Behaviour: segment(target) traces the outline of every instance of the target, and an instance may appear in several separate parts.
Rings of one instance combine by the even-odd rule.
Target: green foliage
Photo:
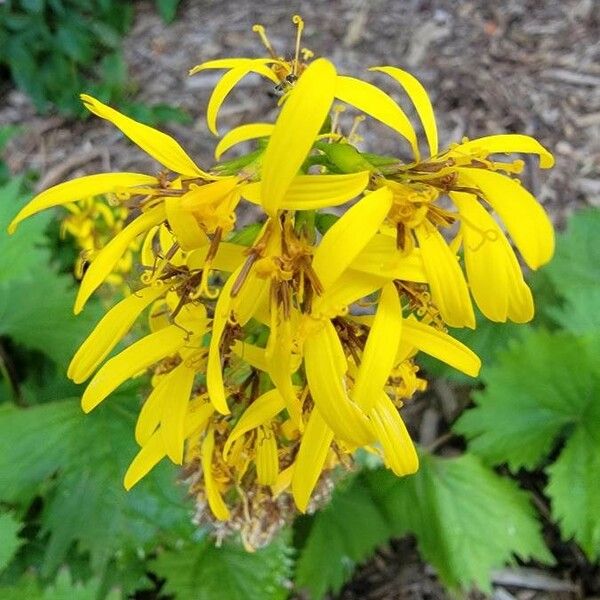
[[[5,600],[97,600],[101,591],[101,581],[97,579],[91,579],[84,583],[73,581],[70,571],[65,568],[59,572],[54,582],[42,589],[39,582],[33,576],[26,576],[13,585],[9,586],[0,586],[0,597]],[[123,596],[119,590],[115,589],[106,594],[101,595],[106,600],[121,600]]]
[[[180,0],[155,0],[155,4],[158,12],[165,23],[170,23],[174,20],[176,15],[177,9],[180,3]]]
[[[154,123],[170,120],[189,122],[189,115],[178,109],[167,105],[148,107],[127,102],[127,96],[133,91],[121,47],[123,37],[130,28],[133,21],[134,3],[114,0],[8,0],[0,4],[0,67],[8,69],[15,85],[29,95],[38,111],[45,112],[53,108],[64,114],[83,116],[87,114],[79,99],[79,94],[85,92],[128,109],[129,114],[145,122]],[[171,22],[175,17],[179,0],[156,0],[156,8],[165,22]]]
[[[16,85],[31,97],[38,110],[45,111],[53,105],[63,112],[78,114],[82,112],[78,98],[78,93],[85,90],[107,100],[116,98],[122,92],[127,80],[120,48],[121,38],[131,25],[133,14],[133,4],[111,0],[87,0],[83,1],[67,0],[9,0],[0,6],[0,46],[6,50],[0,56],[0,64],[8,68]]]
[[[135,416],[131,409],[131,402],[113,397],[91,415],[85,416],[75,400],[68,400],[22,409],[4,406],[0,412],[0,472],[2,476],[0,500],[24,505],[44,488],[47,500],[40,518],[41,535],[49,534],[42,565],[42,574],[49,575],[61,564],[72,544],[76,543],[79,552],[89,553],[94,571],[101,572],[116,552],[124,548],[142,548],[159,534],[169,537],[189,532],[189,515],[175,484],[172,468],[158,468],[129,494],[121,484],[125,469],[137,450],[132,437]]]
[[[159,577],[167,579],[163,591],[174,596],[176,600],[212,600],[218,598],[226,598],[230,600],[258,599],[263,600],[284,600],[288,595],[292,563],[289,548],[285,534],[263,549],[251,554],[235,543],[226,543],[221,547],[216,547],[211,539],[205,539],[199,543],[186,545],[176,550],[167,550],[159,554],[156,560],[150,562],[150,567]]]
[[[334,492],[331,502],[322,510],[318,511],[312,519],[297,561],[295,581],[299,588],[308,590],[313,598],[321,598],[330,590],[337,593],[350,576],[356,564],[368,558],[376,547],[391,537],[390,526],[386,515],[375,501],[367,478],[359,476],[339,485]]]
[[[23,191],[23,178],[15,177],[0,189],[0,335],[9,336],[22,345],[43,352],[62,366],[66,366],[74,351],[93,327],[101,313],[100,306],[92,302],[80,317],[74,317],[72,307],[75,295],[73,278],[48,267],[50,256],[49,247],[40,245],[43,232],[51,217],[50,213],[37,215],[21,224],[13,236],[6,234],[6,227],[18,210],[29,198]]]
[[[0,572],[7,566],[23,542],[19,537],[19,532],[22,526],[21,522],[15,518],[11,512],[0,513]]]
[[[598,242],[598,236],[600,229],[600,210],[593,208],[588,208],[572,215],[568,222],[567,231],[558,237],[555,257],[545,269],[546,274],[559,292],[569,289],[595,288],[600,280],[600,246]]]
[[[474,396],[478,406],[462,415],[454,428],[470,440],[469,448],[492,464],[507,463],[513,470],[523,467],[531,469],[548,460],[549,455],[567,438],[567,442],[555,464],[548,470],[550,481],[547,491],[552,500],[553,513],[566,537],[574,536],[590,557],[600,557],[600,495],[597,484],[597,476],[600,452],[600,435],[597,429],[600,415],[600,334],[578,337],[569,332],[533,332],[522,342],[514,345],[500,357],[498,364],[487,370],[484,379],[487,388]]]
[[[448,459],[422,454],[420,468],[416,475],[394,481],[388,472],[374,472],[371,486],[381,494],[381,502],[388,512],[396,534],[413,533],[416,537],[423,557],[436,568],[441,579],[451,588],[466,588],[475,585],[484,590],[490,590],[490,570],[512,561],[513,554],[523,559],[533,558],[550,563],[551,557],[544,544],[534,510],[527,495],[513,482],[498,475],[486,467],[474,456],[466,454],[457,458]]]

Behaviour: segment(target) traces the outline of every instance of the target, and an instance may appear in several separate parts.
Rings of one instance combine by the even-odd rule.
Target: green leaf
[[[600,229],[600,208],[588,208],[572,215],[568,223],[567,230],[558,237],[555,257],[545,270],[556,288],[560,293],[569,288],[579,289],[587,287],[597,287],[600,276],[600,245],[597,240]]]
[[[555,306],[549,307],[546,311],[550,317],[564,329],[573,333],[581,335],[586,335],[592,332],[596,332],[600,331],[600,312],[597,307],[600,307],[600,286],[580,289],[570,288],[565,289],[563,294],[565,299],[564,305],[559,308]]]
[[[375,471],[370,475],[372,488],[378,492],[382,505],[386,508],[398,534],[412,533],[416,536],[422,556],[436,568],[442,581],[451,588],[469,588],[474,585],[485,591],[490,591],[490,571],[514,560],[514,555],[524,559],[530,557],[542,561],[551,562],[552,558],[544,544],[534,510],[529,501],[528,495],[511,480],[501,477],[483,465],[477,457],[470,455],[449,459],[423,454],[419,471],[413,476],[395,480],[387,471]]]
[[[288,597],[289,578],[291,571],[290,550],[284,535],[280,537],[264,548],[252,553],[231,542],[217,549],[211,539],[206,539],[196,545],[187,545],[178,550],[168,550],[161,553],[150,564],[151,570],[166,581],[163,592],[172,595],[178,600],[212,600],[218,598],[233,600],[259,599],[264,600],[282,600]]]
[[[61,569],[56,578],[53,584],[49,586],[45,589],[40,597],[43,600],[97,600],[100,587],[100,579],[92,579],[84,583],[78,582],[74,582],[68,569]],[[117,590],[111,590],[104,598],[107,600],[121,600],[122,594]]]
[[[553,518],[559,523],[562,534],[565,538],[575,538],[591,561],[598,560],[600,556],[600,487],[597,482],[600,471],[600,435],[597,427],[600,420],[600,409],[596,408],[595,415],[588,415],[584,426],[578,428],[568,441],[556,462],[548,468],[550,482],[546,490],[551,500]]]
[[[29,199],[29,195],[23,193],[24,181],[24,176],[16,176],[0,188],[0,283],[16,279],[34,279],[39,276],[40,266],[46,264],[49,259],[49,252],[44,248],[39,247],[44,231],[52,216],[49,212],[34,216],[21,224],[15,233],[10,237],[6,231],[9,223],[19,210]]]
[[[477,406],[463,414],[453,429],[469,439],[469,449],[492,464],[508,463],[512,470],[522,467],[534,468],[547,456],[557,442],[557,437],[569,427],[579,424],[600,395],[600,382],[599,337],[588,340],[564,333],[532,332],[520,343],[513,343],[508,350],[501,354],[496,365],[486,369],[482,378],[487,388],[473,395]]]
[[[18,535],[22,525],[11,513],[0,513],[0,571],[2,571],[9,563],[23,542]]]
[[[351,575],[356,564],[370,556],[376,547],[391,537],[392,531],[385,514],[374,500],[367,478],[361,476],[338,485],[329,504],[315,514],[296,566],[296,587],[310,591],[310,599],[316,600],[322,598],[329,590],[336,594]]]
[[[112,397],[90,415],[83,415],[77,401],[67,400],[19,410],[7,407],[0,409],[0,498],[7,501],[23,502],[50,485],[41,519],[42,529],[49,534],[42,572],[47,576],[60,565],[72,543],[76,542],[79,552],[89,552],[94,571],[100,573],[117,551],[129,548],[138,549],[153,545],[161,538],[169,539],[178,535],[188,536],[191,528],[187,506],[181,499],[182,491],[174,482],[174,470],[166,464],[160,465],[131,492],[126,492],[122,485],[122,479],[128,464],[138,450],[133,440],[134,415],[130,409],[131,401]]]
[[[156,7],[161,17],[166,24],[170,23],[175,19],[176,13],[180,0],[155,0]]]
[[[38,584],[35,578],[29,574],[26,574],[23,578],[13,585],[7,586],[0,586],[0,597],[3,600],[41,600],[42,596],[42,593]]]
[[[93,328],[100,316],[102,309],[99,303],[92,302],[81,315],[75,316],[72,311],[75,292],[72,278],[45,268],[38,275],[37,279],[0,283],[0,335],[8,335],[18,343],[45,353],[58,364],[66,367],[77,348]]]

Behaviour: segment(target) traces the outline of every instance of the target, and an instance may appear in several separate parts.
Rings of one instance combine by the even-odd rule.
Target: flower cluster
[[[428,151],[422,154],[415,129],[400,106],[385,91],[363,80],[338,74],[333,64],[301,47],[302,19],[294,17],[298,32],[293,60],[277,55],[261,26],[255,26],[269,53],[268,58],[220,58],[194,67],[191,75],[210,69],[225,69],[210,98],[207,111],[208,128],[217,135],[217,115],[230,90],[249,72],[266,77],[281,107],[274,123],[245,123],[223,135],[215,148],[216,166],[202,170],[172,137],[131,119],[86,94],[81,99],[92,113],[109,121],[165,168],[157,175],[114,173],[91,175],[63,183],[39,194],[15,218],[10,228],[40,210],[103,194],[127,210],[127,223],[94,257],[82,280],[75,304],[76,314],[114,270],[134,241],[141,240],[138,265],[139,284],[104,316],[74,356],[67,374],[75,383],[91,379],[81,399],[84,411],[91,411],[125,381],[151,369],[151,390],[142,405],[134,434],[140,448],[124,478],[130,489],[164,457],[180,465],[198,505],[198,520],[213,523],[219,536],[238,530],[249,547],[261,545],[293,514],[293,505],[305,512],[326,498],[338,470],[350,467],[359,448],[376,456],[399,477],[417,471],[418,457],[398,409],[427,383],[419,377],[414,355],[424,351],[471,376],[478,375],[479,357],[447,333],[446,326],[475,328],[473,301],[489,320],[527,322],[534,314],[533,299],[506,231],[527,265],[534,270],[552,258],[554,231],[544,210],[516,177],[525,164],[520,160],[498,159],[498,154],[529,153],[538,155],[541,168],[552,167],[553,156],[532,137],[511,134],[464,140],[440,151],[433,109],[425,89],[412,75],[396,67],[374,67],[407,94],[419,117]],[[338,118],[344,106],[354,107],[365,118],[390,127],[413,154],[410,162],[358,150],[356,126],[345,134]],[[145,310],[149,316],[148,334],[108,358]],[[235,216],[250,202],[263,214],[256,224],[239,228]],[[223,163],[220,157],[237,144],[254,141],[256,150]],[[322,209],[346,206],[339,217]]]

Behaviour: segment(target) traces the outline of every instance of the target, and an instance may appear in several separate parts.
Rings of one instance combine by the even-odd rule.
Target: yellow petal
[[[75,314],[79,314],[92,293],[99,287],[110,274],[130,245],[135,238],[163,221],[165,217],[164,205],[159,205],[143,213],[128,225],[113,238],[96,256],[87,270],[80,285],[76,299],[74,309]]]
[[[409,356],[412,348],[416,348],[473,377],[477,376],[481,366],[481,362],[478,356],[466,346],[448,334],[412,318],[404,319],[401,340],[396,362],[401,363]]]
[[[397,132],[408,140],[416,160],[420,158],[416,134],[414,129],[408,118],[397,103],[387,94],[372,84],[352,77],[344,76],[338,76],[336,82],[335,97],[341,101],[350,104],[362,112],[383,123]]]
[[[209,506],[216,518],[220,520],[225,521],[230,518],[230,513],[220,493],[213,474],[212,465],[214,446],[214,429],[211,427],[206,434],[201,447],[201,461],[204,478],[206,494]]]
[[[83,411],[88,413],[125,381],[163,358],[176,352],[186,341],[187,332],[174,324],[166,328],[146,336],[125,349],[105,363],[89,383],[81,399]]]
[[[370,412],[371,419],[373,428],[382,447],[386,466],[392,470],[397,476],[402,476],[415,473],[418,469],[419,461],[413,442],[397,409],[385,393],[379,393],[374,400],[374,405]]]
[[[301,76],[291,92],[278,117],[264,155],[262,173],[262,199],[261,204],[266,212],[272,216],[276,214],[289,187],[307,156],[327,116],[333,100],[336,73],[335,68],[329,61],[321,58],[311,63]]]
[[[416,77],[409,73],[401,69],[389,66],[371,68],[370,71],[377,71],[385,73],[397,81],[403,88],[413,103],[421,121],[429,147],[430,156],[435,156],[438,152],[438,135],[434,111],[429,97],[426,90]]]
[[[433,302],[439,310],[445,322],[452,327],[475,327],[475,319],[467,285],[456,256],[449,248],[441,234],[429,222],[425,222],[414,229],[416,234],[421,251],[424,267],[430,287]]]
[[[182,249],[187,252],[191,251],[206,245],[208,240],[206,234],[192,213],[183,209],[181,205],[181,198],[173,197],[165,199],[165,207],[166,215],[169,225]]]
[[[310,210],[341,205],[357,196],[367,187],[369,180],[369,171],[363,171],[358,173],[335,175],[298,175],[291,183],[279,207],[286,210]],[[247,200],[254,203],[260,203],[262,196],[261,183],[257,182],[244,186],[241,192],[243,197]]]
[[[519,134],[502,134],[482,137],[457,145],[451,149],[450,155],[467,153],[475,150],[482,149],[488,154],[509,153],[514,153],[535,154],[539,156],[541,169],[553,168],[555,162],[553,155],[536,140],[530,136]]]
[[[268,58],[264,59],[253,59],[245,57],[240,58],[226,58],[207,61],[196,66],[189,70],[189,74],[190,76],[207,69],[232,69],[244,66],[250,63],[263,64],[272,64],[282,62],[277,59]],[[273,78],[274,84],[279,82],[273,73],[274,80]]]
[[[234,271],[247,259],[247,247],[232,243],[226,242],[221,242],[215,256],[211,262],[211,268],[229,273]],[[206,254],[208,247],[208,238],[206,247],[190,252],[187,258],[186,264],[190,270],[198,269],[202,269],[206,261]]]
[[[279,472],[279,463],[276,438],[272,430],[266,427],[260,427],[257,436],[255,452],[256,456],[255,460],[256,464],[257,482],[261,485],[275,485]]]
[[[253,269],[248,276],[237,296],[231,300],[231,308],[235,316],[236,322],[243,326],[256,314],[260,307],[269,296],[270,286],[270,280],[257,277]]]
[[[242,79],[251,72],[258,73],[278,84],[278,80],[271,69],[259,60],[249,60],[248,62],[234,68],[223,75],[215,87],[210,97],[207,109],[207,124],[209,129],[214,135],[218,135],[217,124],[216,125],[218,113],[227,96],[238,83]]]
[[[265,349],[239,340],[237,340],[232,347],[233,352],[248,364],[254,368],[267,373],[269,369],[269,364],[265,354]]]
[[[322,471],[333,439],[333,432],[319,413],[318,408],[314,407],[306,427],[294,466],[292,477],[292,492],[295,503],[300,512],[306,512],[311,495]]]
[[[189,191],[180,198],[181,208],[187,211],[192,211],[204,208],[208,205],[216,203],[220,201],[225,201],[230,193],[234,190],[238,182],[237,176],[231,176],[220,179],[201,186],[192,185]]]
[[[157,430],[140,450],[131,463],[124,477],[124,487],[129,490],[151,471],[155,465],[166,456],[163,439]]]
[[[388,187],[383,187],[369,194],[349,209],[325,234],[314,254],[312,266],[324,288],[327,289],[349,266],[375,234],[388,213],[392,202],[392,195]]]
[[[158,430],[151,435],[140,450],[130,465],[124,477],[124,487],[129,490],[135,485],[161,460],[166,456],[166,450],[161,432]],[[213,411],[208,402],[199,407],[189,411],[185,420],[185,438],[189,437],[205,427]]]
[[[272,133],[274,128],[274,124],[266,123],[253,123],[239,126],[231,130],[224,135],[218,143],[215,149],[215,159],[218,161],[225,152],[234,146],[243,142],[264,137],[269,137]]]
[[[156,129],[138,122],[117,111],[89,95],[81,94],[81,98],[86,108],[95,115],[109,121],[134,143],[160,163],[174,172],[191,177],[211,177],[199,168],[175,139],[168,135]]]
[[[231,432],[223,448],[223,457],[226,459],[233,443],[251,430],[271,421],[275,416],[285,408],[284,400],[278,390],[274,389],[263,394],[248,406]]]
[[[271,490],[272,496],[275,499],[283,493],[291,485],[294,468],[294,462],[291,465],[279,472],[276,482],[271,486]]]
[[[500,217],[526,262],[530,268],[536,269],[545,264],[551,259],[554,252],[554,232],[552,224],[543,208],[531,194],[522,186],[520,182],[498,173],[476,168],[459,168],[459,184],[479,188],[484,198]]]
[[[396,355],[401,336],[403,319],[400,301],[397,290],[393,283],[389,283],[384,288],[380,297],[376,313],[361,357],[361,361],[352,391],[352,398],[362,409],[368,412],[380,394],[395,364]]]
[[[375,275],[385,278],[424,283],[428,281],[424,268],[420,251],[416,249],[409,254],[404,256],[397,251],[395,238],[381,234],[376,234],[367,244],[351,264],[349,268],[365,273]]]
[[[158,298],[165,293],[166,288],[161,285],[151,286],[135,292],[111,308],[103,317],[77,351],[70,364],[67,373],[68,377],[76,383],[80,383],[87,379],[96,368],[127,333],[142,311]]]
[[[312,314],[317,317],[326,317],[331,318],[347,312],[347,307],[353,303],[379,290],[393,278],[391,277],[386,278],[378,276],[374,274],[347,269],[331,286],[326,289],[325,293],[314,300]]]
[[[171,377],[174,371],[170,371],[172,372],[162,376],[158,383],[144,402],[139,413],[135,428],[135,438],[138,445],[143,446],[148,442],[160,424],[163,412],[163,408],[168,401],[170,394]]]
[[[142,174],[132,173],[105,173],[82,177],[56,185],[40,193],[21,209],[9,225],[8,232],[12,235],[21,221],[45,209],[60,205],[65,205],[84,198],[124,191],[135,193],[135,189],[129,189],[138,186],[149,186],[157,184],[158,180],[154,177]]]
[[[316,406],[327,423],[337,436],[354,446],[361,446],[366,445],[373,439],[366,416],[356,404],[349,398],[345,385],[345,368],[341,370],[339,357],[343,351],[335,329],[330,321],[325,321],[323,327],[308,337],[304,345],[305,370],[312,397]]]
[[[187,366],[185,362],[177,366],[169,375],[169,399],[163,406],[160,429],[167,454],[175,464],[182,464],[183,460],[184,440],[184,424],[195,375],[195,369]]]
[[[479,308],[488,319],[498,322],[505,322],[511,313],[516,315],[519,323],[533,318],[533,301],[530,293],[519,288],[528,288],[514,253],[500,228],[492,217],[477,200],[475,195],[455,192],[450,194],[463,219],[461,229],[464,239],[464,250],[466,270],[472,294]]]
[[[226,393],[223,380],[221,357],[220,349],[222,336],[224,332],[230,316],[231,302],[231,289],[241,269],[241,267],[233,273],[229,277],[221,290],[215,309],[208,357],[207,370],[207,387],[210,400],[216,410],[222,414],[230,414],[226,399]]]

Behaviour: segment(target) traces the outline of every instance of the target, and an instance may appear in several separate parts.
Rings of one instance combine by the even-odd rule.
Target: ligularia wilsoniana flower
[[[371,83],[339,73],[331,62],[301,47],[302,21],[298,16],[294,59],[278,56],[261,25],[254,26],[270,56],[263,58],[223,58],[202,63],[191,70],[192,75],[211,69],[225,69],[207,104],[207,126],[216,135],[219,109],[232,89],[249,73],[260,74],[279,101],[275,122],[243,123],[227,132],[215,146],[216,165],[202,170],[172,137],[129,118],[86,94],[81,97],[90,112],[109,121],[164,167],[158,174],[110,173],[91,175],[63,183],[39,194],[13,219],[10,230],[38,211],[62,204],[70,208],[63,227],[83,240],[95,240],[74,306],[78,314],[95,290],[131,260],[132,244],[137,248],[131,273],[141,273],[129,293],[108,311],[74,355],[67,374],[77,384],[90,379],[82,398],[82,409],[90,412],[126,381],[149,371],[152,387],[141,408],[134,435],[140,449],[123,478],[128,490],[165,457],[182,466],[197,506],[197,521],[211,523],[219,538],[238,530],[249,548],[263,545],[298,510],[307,512],[327,500],[333,483],[360,449],[375,456],[399,477],[416,472],[419,458],[398,409],[426,386],[414,361],[422,351],[471,376],[477,376],[481,362],[471,350],[448,334],[446,327],[476,327],[472,300],[489,320],[524,322],[533,318],[533,300],[507,233],[526,264],[534,270],[552,258],[553,230],[545,211],[515,177],[524,168],[521,160],[500,160],[499,154],[531,153],[539,156],[541,168],[552,167],[553,156],[530,136],[507,134],[460,141],[440,151],[433,108],[424,87],[410,73],[391,66],[373,68],[401,87],[415,107],[428,150],[421,149],[415,128],[393,97]],[[410,161],[358,150],[357,125],[365,118],[399,133]],[[250,226],[238,227],[235,215],[246,202],[257,206],[262,216]],[[221,156],[243,142],[257,145],[253,151],[222,163]],[[339,121],[346,106],[362,113],[346,133]],[[99,249],[96,234],[99,221],[115,234]],[[104,196],[119,213],[118,226],[98,203]],[[114,353],[133,328],[138,339]],[[146,325],[135,325],[146,312]],[[339,206],[336,215],[322,211]]]

